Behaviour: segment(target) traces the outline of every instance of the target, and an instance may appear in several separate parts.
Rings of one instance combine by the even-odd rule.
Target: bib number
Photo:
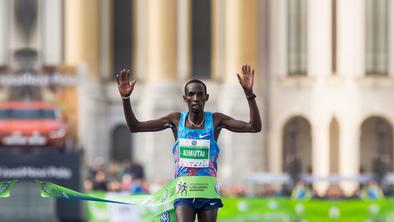
[[[210,140],[187,139],[180,139],[179,144],[179,165],[183,167],[205,168],[210,166],[209,165]]]

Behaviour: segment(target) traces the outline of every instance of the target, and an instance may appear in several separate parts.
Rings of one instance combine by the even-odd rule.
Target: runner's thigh
[[[183,205],[181,205],[176,207],[176,221],[179,222],[194,222],[195,220],[195,211],[191,207]]]
[[[216,222],[217,218],[217,214],[218,210],[217,208],[208,210],[202,211],[201,210],[198,214],[198,218],[199,222]]]

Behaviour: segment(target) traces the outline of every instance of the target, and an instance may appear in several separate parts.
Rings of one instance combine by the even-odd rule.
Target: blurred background
[[[126,125],[120,96],[117,89],[116,74],[123,68],[130,68],[137,83],[131,99],[137,118],[141,120],[156,118],[175,111],[186,111],[187,107],[183,101],[184,85],[189,79],[198,78],[206,82],[210,96],[206,106],[207,111],[217,111],[247,121],[249,117],[248,104],[236,77],[245,62],[255,68],[255,91],[263,122],[263,132],[256,134],[239,134],[223,131],[218,141],[221,148],[218,176],[223,195],[289,196],[298,184],[309,188],[313,197],[322,199],[339,198],[360,198],[363,186],[376,185],[386,197],[393,193],[394,167],[393,127],[394,119],[394,0],[98,0],[0,0],[0,180],[19,179],[14,197],[0,201],[0,217],[5,221],[84,221],[86,217],[85,206],[78,202],[42,200],[32,179],[46,179],[77,190],[86,192],[99,190],[132,193],[152,193],[173,179],[172,131],[130,134]],[[26,212],[26,216],[19,213],[22,205]]]

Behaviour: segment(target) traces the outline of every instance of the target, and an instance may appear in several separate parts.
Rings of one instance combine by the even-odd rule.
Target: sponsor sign
[[[66,153],[45,151],[35,152],[11,152],[4,150],[0,150],[0,181],[5,181],[16,180],[20,181],[37,179],[54,182],[71,188],[77,190],[81,190],[81,180],[80,169],[81,161],[78,153]],[[73,220],[78,221],[82,220],[82,214],[81,203],[78,201],[74,201],[56,200],[56,212],[59,219],[64,220]]]

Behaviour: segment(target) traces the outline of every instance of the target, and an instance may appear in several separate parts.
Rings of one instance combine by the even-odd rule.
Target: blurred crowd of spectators
[[[260,196],[280,196],[284,197],[289,196],[295,199],[324,199],[328,200],[351,199],[363,199],[376,200],[384,198],[386,196],[394,196],[393,187],[388,187],[387,189],[383,190],[375,180],[371,180],[364,184],[360,184],[358,188],[351,193],[346,193],[338,183],[330,183],[324,193],[320,193],[316,191],[312,185],[300,180],[297,182],[295,186],[288,187],[284,186],[277,186],[265,185],[261,193],[260,191]]]
[[[84,187],[85,191],[93,191],[124,192],[128,192],[132,194],[145,194],[150,192],[150,187],[145,178],[144,167],[140,163],[136,162],[125,161],[121,162],[111,161],[108,167],[99,161],[93,166],[88,168],[86,174],[86,179],[84,182]]]
[[[84,182],[84,187],[85,191],[126,192],[132,194],[148,194],[156,192],[171,181],[165,181],[161,179],[148,183],[145,177],[144,169],[143,165],[138,162],[132,162],[128,161],[118,162],[113,161],[106,165],[97,160],[95,166],[87,168],[86,175],[86,179]],[[330,184],[324,194],[318,194],[310,184],[306,184],[302,181],[297,182],[296,186],[276,185],[266,184],[258,188],[257,196],[274,196],[291,197],[295,199],[307,199],[311,198],[334,199],[355,198],[368,199],[379,199],[385,196],[391,196],[394,192],[383,192],[376,181],[372,180],[368,183],[360,186],[353,194],[347,195],[337,183]],[[235,185],[233,186],[220,186],[220,192],[222,196],[245,196],[249,194],[243,185]]]
[[[95,161],[95,166],[88,166],[86,172],[86,178],[84,181],[84,190],[88,192],[91,191],[120,192],[126,192],[132,194],[148,194],[156,192],[169,182],[162,179],[158,179],[155,181],[148,183],[145,177],[144,166],[138,162],[125,161],[121,162],[111,161],[107,166],[99,159]],[[244,186],[240,185],[235,185],[230,187],[221,187],[220,192],[223,196],[246,196],[246,190]]]

